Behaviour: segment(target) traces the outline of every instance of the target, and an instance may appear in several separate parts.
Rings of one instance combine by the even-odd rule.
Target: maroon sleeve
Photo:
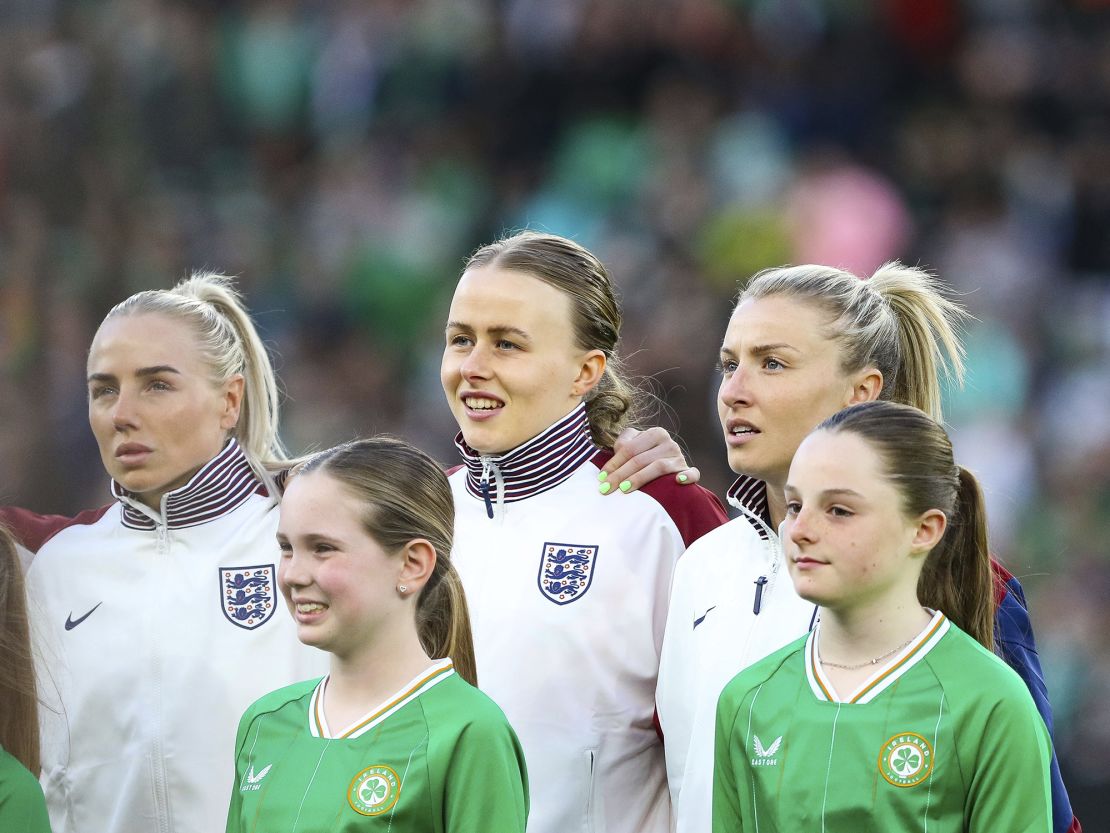
[[[679,530],[686,547],[705,534],[728,521],[728,516],[719,498],[699,485],[682,485],[677,483],[673,475],[666,475],[655,479],[638,490],[656,500],[666,511]],[[592,458],[592,462],[600,468],[613,456],[610,451],[601,451]]]
[[[9,529],[20,544],[33,553],[37,553],[40,548],[58,532],[70,526],[84,524],[91,524],[100,519],[113,504],[108,504],[97,509],[84,511],[75,516],[41,515],[22,508],[7,506],[0,506],[0,522]]]

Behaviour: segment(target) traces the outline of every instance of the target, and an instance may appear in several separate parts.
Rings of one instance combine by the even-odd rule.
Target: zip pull
[[[483,467],[480,480],[480,489],[482,493],[486,507],[487,515],[490,519],[494,519],[494,512],[490,494],[489,481],[489,475],[491,467],[491,460],[486,457],[482,457]]]
[[[484,479],[480,481],[480,487],[484,500],[488,517],[491,519],[494,517],[494,512],[491,499],[488,480]]]
[[[768,582],[768,578],[765,576],[760,576],[754,583],[756,586],[754,599],[753,612],[755,615],[759,615],[761,609],[761,605],[764,588]]]

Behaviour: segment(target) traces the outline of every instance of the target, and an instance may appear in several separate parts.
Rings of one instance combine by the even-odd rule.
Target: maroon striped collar
[[[186,484],[165,494],[161,500],[166,528],[185,528],[202,524],[232,512],[256,492],[266,493],[265,487],[252,469],[246,456],[235,439],[231,439],[219,454],[202,467]],[[111,485],[112,493],[122,504],[122,523],[129,528],[151,530],[157,527],[154,513],[138,501],[134,496],[113,479]]]
[[[727,491],[727,498],[729,503],[749,516],[753,516],[763,522],[762,524],[753,524],[763,541],[768,539],[768,530],[773,528],[771,522],[767,497],[767,482],[745,475],[740,475]]]
[[[483,482],[492,501],[506,503],[522,500],[554,488],[569,478],[574,471],[598,451],[592,440],[584,404],[580,404],[569,414],[533,438],[508,452],[498,455],[483,455],[468,446],[459,432],[454,441],[461,452],[467,469],[466,487],[471,496],[484,500]]]

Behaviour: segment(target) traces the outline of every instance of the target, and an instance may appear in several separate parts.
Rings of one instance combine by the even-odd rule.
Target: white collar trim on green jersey
[[[312,693],[308,713],[309,731],[313,737],[332,738],[356,738],[379,724],[401,708],[431,688],[454,674],[452,661],[448,658],[436,661],[384,702],[340,732],[333,733],[328,726],[323,709],[324,694],[330,675],[322,679]]]
[[[849,698],[842,699],[838,697],[832,684],[817,660],[816,646],[820,628],[819,624],[810,633],[806,641],[804,656],[807,678],[813,693],[819,700],[852,704],[865,704],[871,701],[924,658],[948,631],[951,623],[939,609],[933,615],[931,620],[916,638],[893,657],[891,661],[865,681]]]

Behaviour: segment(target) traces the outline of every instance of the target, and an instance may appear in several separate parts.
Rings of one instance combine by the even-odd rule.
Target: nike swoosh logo
[[[65,624],[65,628],[67,631],[71,630],[79,625],[89,617],[102,603],[102,602],[96,605],[82,616],[75,620],[72,617],[72,613],[68,615]]]
[[[697,628],[705,619],[710,611],[712,611],[717,606],[712,606],[700,617],[695,619],[693,623],[693,628]]]

